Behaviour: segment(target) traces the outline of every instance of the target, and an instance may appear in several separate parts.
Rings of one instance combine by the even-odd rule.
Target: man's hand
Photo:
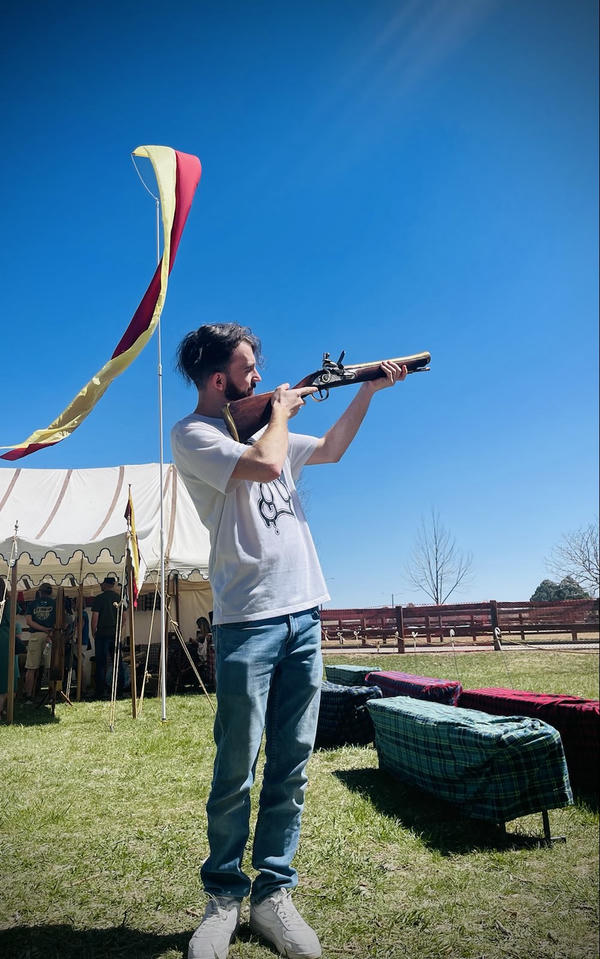
[[[296,389],[290,389],[289,383],[284,383],[277,387],[273,394],[272,403],[273,410],[280,410],[284,412],[289,419],[296,415],[305,402],[304,398],[313,393],[317,392],[317,387],[303,387]]]
[[[290,389],[288,382],[277,387],[272,396],[272,410],[269,422],[261,437],[241,455],[231,475],[231,479],[268,483],[280,476],[288,452],[288,422],[304,404],[304,397],[317,391],[317,387],[305,387]]]
[[[380,390],[394,385],[405,380],[408,372],[406,365],[399,366],[398,364],[388,361],[383,361],[380,366],[381,369],[385,375],[376,379],[368,381],[363,384],[363,390],[366,386],[373,393]]]

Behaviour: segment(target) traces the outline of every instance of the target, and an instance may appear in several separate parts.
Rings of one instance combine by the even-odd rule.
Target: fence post
[[[397,644],[399,653],[405,653],[404,634],[404,626],[403,609],[402,605],[396,606],[396,625],[398,637]]]
[[[428,616],[427,614],[425,618],[426,622],[426,631],[427,643],[430,644],[431,642],[430,619],[429,614]]]
[[[490,603],[490,614],[492,634],[495,638],[495,631],[497,627],[499,629],[497,601],[493,600]],[[496,643],[494,641],[494,649],[497,649]]]

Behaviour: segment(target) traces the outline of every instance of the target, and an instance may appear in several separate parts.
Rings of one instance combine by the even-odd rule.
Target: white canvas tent
[[[11,553],[15,523],[18,523],[17,550],[20,588],[27,588],[26,583],[37,584],[44,580],[60,585],[99,583],[109,573],[120,574],[127,546],[127,524],[124,516],[130,486],[134,508],[143,579],[156,577],[160,564],[159,464],[138,465],[76,470],[0,468],[0,556],[8,563]],[[200,522],[186,489],[172,464],[164,468],[163,498],[166,569],[178,572],[183,579],[208,579],[209,534]]]
[[[153,588],[160,577],[160,528],[159,463],[90,469],[40,469],[0,468],[0,574],[10,580],[9,564],[16,545],[17,584],[18,590],[30,590],[45,581],[65,588],[67,595],[83,585],[86,596],[98,592],[98,584],[110,573],[123,583],[127,545],[127,527],[125,511],[131,487],[140,557],[140,580]],[[209,536],[199,519],[185,487],[172,464],[163,468],[163,496],[165,567],[171,594],[176,580],[176,608],[180,629],[185,639],[195,635],[196,619],[212,609],[212,596],[208,579]],[[136,613],[136,642],[147,642],[150,613]],[[151,640],[157,643],[160,633],[160,620],[155,616]]]

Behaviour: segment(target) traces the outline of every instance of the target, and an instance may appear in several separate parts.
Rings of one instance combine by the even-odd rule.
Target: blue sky
[[[0,446],[18,442],[53,420],[110,355],[143,294],[155,266],[154,206],[136,176],[128,154],[139,144],[165,144],[200,156],[204,170],[173,271],[162,323],[167,461],[169,425],[192,408],[196,400],[174,371],[173,356],[181,336],[203,322],[236,321],[250,325],[263,340],[265,389],[317,369],[324,349],[354,362],[430,350],[432,371],[376,396],[359,437],[340,465],[306,469],[302,492],[335,606],[366,605],[425,600],[407,586],[404,569],[420,519],[435,508],[462,548],[474,555],[474,577],[456,599],[526,599],[547,575],[544,558],[562,533],[588,523],[597,512],[598,112],[597,4],[591,0],[453,0],[178,3],[172,11],[154,1],[38,4],[26,0],[5,13],[3,54],[2,249],[4,414]],[[69,440],[20,462],[29,468],[101,466],[158,460],[156,345],[155,339]],[[293,424],[298,431],[321,433],[341,413],[352,388],[303,409]]]

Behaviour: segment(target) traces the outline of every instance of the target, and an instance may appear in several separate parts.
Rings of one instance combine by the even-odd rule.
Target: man
[[[107,576],[101,584],[101,593],[94,598],[92,605],[91,633],[94,640],[95,670],[95,682],[96,698],[102,699],[106,697],[106,684],[107,662],[108,656],[113,657],[114,653],[120,598],[120,594],[115,590],[116,580],[113,576]]]
[[[239,922],[242,899],[250,893],[250,926],[290,959],[317,959],[322,951],[317,937],[292,904],[290,893],[298,881],[291,864],[298,842],[306,781],[305,768],[314,744],[322,673],[319,605],[329,598],[295,484],[304,465],[338,461],[356,434],[375,391],[405,378],[406,368],[382,363],[382,378],[363,384],[337,423],[321,438],[289,433],[288,423],[315,388],[290,389],[287,383],[274,390],[270,422],[245,445],[231,439],[221,413],[226,402],[251,395],[261,379],[257,369],[261,344],[249,329],[230,323],[201,327],[184,338],[178,352],[179,370],[199,389],[196,410],[173,427],[172,446],[175,462],[212,540],[208,571],[214,595],[213,634],[216,653],[217,713],[214,732],[217,749],[211,791],[207,805],[209,853],[200,873],[209,899],[203,921],[190,941],[188,959],[225,959]],[[258,874],[253,883],[242,870],[242,858],[249,833],[250,791],[264,730],[266,760],[251,862]]]
[[[52,586],[44,582],[38,589],[35,599],[27,604],[26,623],[30,630],[25,667],[25,694],[26,700],[31,701],[34,696],[38,671],[42,664],[44,652],[47,645],[51,641],[56,619],[56,601],[52,597]]]

